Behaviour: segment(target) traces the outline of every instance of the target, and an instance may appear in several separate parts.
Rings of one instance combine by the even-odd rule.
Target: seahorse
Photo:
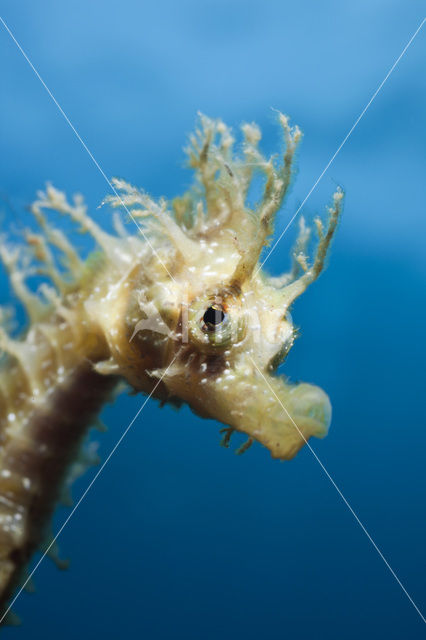
[[[0,603],[4,612],[35,550],[43,543],[54,508],[70,476],[88,429],[117,385],[124,380],[132,389],[176,406],[186,403],[197,415],[222,422],[223,445],[227,447],[234,430],[248,435],[240,454],[257,440],[277,459],[291,459],[311,436],[324,437],[331,421],[331,404],[325,392],[310,383],[295,384],[275,372],[294,344],[296,334],[288,311],[293,303],[320,274],[342,211],[342,189],[335,191],[325,222],[316,217],[317,248],[309,255],[311,229],[300,216],[298,237],[293,248],[291,270],[278,277],[268,276],[260,261],[262,250],[271,240],[275,218],[288,191],[301,130],[290,125],[287,115],[278,114],[284,140],[284,157],[265,158],[260,149],[261,131],[255,123],[241,125],[242,140],[237,146],[231,131],[223,122],[200,115],[195,133],[190,137],[187,155],[195,177],[190,190],[171,201],[153,199],[145,192],[118,178],[111,181],[114,193],[103,202],[113,210],[114,232],[104,231],[89,214],[80,194],[71,199],[49,184],[30,207],[40,231],[27,233],[24,247],[13,247],[2,237],[0,253],[16,295],[29,314],[25,332],[11,336],[4,321],[0,331],[0,345],[4,353],[0,370]],[[96,248],[86,261],[82,259],[70,240],[51,220],[64,214],[93,238]],[[45,281],[35,292],[26,281],[34,272],[45,274]],[[259,199],[253,203],[253,185],[258,187]],[[118,214],[123,213],[131,221],[126,226]]]

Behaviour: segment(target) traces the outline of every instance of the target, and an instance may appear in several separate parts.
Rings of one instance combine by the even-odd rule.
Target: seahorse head
[[[234,151],[234,140],[230,130],[221,122],[201,116],[198,129],[190,139],[189,162],[195,173],[194,184],[189,191],[169,204],[165,199],[157,202],[122,180],[115,180],[116,195],[108,199],[113,206],[123,206],[140,227],[138,260],[134,260],[120,287],[126,286],[128,293],[114,311],[121,340],[111,338],[111,351],[120,371],[136,389],[153,390],[162,400],[186,401],[197,414],[224,422],[224,443],[228,444],[230,434],[235,430],[248,434],[247,446],[255,439],[266,446],[274,457],[291,458],[312,435],[321,437],[326,434],[331,418],[331,407],[327,394],[312,384],[291,384],[286,377],[275,372],[293,345],[295,334],[289,310],[292,303],[319,275],[340,214],[342,191],[336,191],[325,227],[317,218],[318,246],[311,261],[306,254],[311,231],[300,218],[299,235],[293,250],[291,271],[279,277],[269,277],[261,267],[261,253],[270,241],[275,214],[280,208],[291,181],[293,157],[301,136],[299,129],[290,127],[286,116],[278,114],[284,134],[285,148],[283,159],[265,158],[259,150],[260,132],[255,124],[242,125],[243,141],[238,152]]]

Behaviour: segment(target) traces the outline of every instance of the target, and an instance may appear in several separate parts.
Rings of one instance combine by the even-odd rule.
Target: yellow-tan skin
[[[223,443],[227,446],[234,429],[249,436],[240,453],[255,440],[267,447],[274,458],[291,459],[311,436],[324,437],[332,417],[328,396],[316,386],[305,383],[294,385],[274,373],[294,342],[293,328],[288,312],[293,301],[319,276],[340,215],[343,194],[339,188],[334,195],[325,228],[319,219],[315,220],[319,242],[312,261],[306,255],[310,232],[301,217],[299,235],[292,252],[292,270],[279,278],[268,277],[259,266],[260,253],[272,234],[274,216],[280,208],[290,184],[294,154],[301,136],[298,128],[291,129],[286,116],[278,114],[285,138],[285,153],[281,162],[265,158],[259,150],[260,131],[255,124],[242,125],[243,141],[239,156],[235,154],[232,133],[223,123],[201,116],[196,134],[190,138],[189,161],[195,172],[194,187],[170,204],[163,200],[157,202],[122,180],[114,180],[116,195],[107,199],[112,207],[124,207],[141,229],[133,235],[116,220],[117,235],[106,234],[89,216],[79,195],[70,204],[62,193],[49,185],[31,208],[42,232],[27,234],[34,260],[50,280],[36,295],[27,288],[18,255],[2,240],[0,251],[15,292],[29,311],[29,327],[20,339],[13,339],[1,328],[0,345],[6,354],[0,370],[0,602],[5,609],[35,548],[43,542],[51,515],[86,431],[117,382],[124,379],[134,390],[149,394],[163,402],[186,403],[199,415],[225,424]],[[46,221],[50,211],[68,215],[97,242],[98,254],[84,264],[64,234]],[[263,193],[255,210],[247,206],[247,195],[254,175],[264,176]],[[66,274],[57,268],[50,247],[61,250],[69,266]],[[212,308],[219,320],[205,323]]]

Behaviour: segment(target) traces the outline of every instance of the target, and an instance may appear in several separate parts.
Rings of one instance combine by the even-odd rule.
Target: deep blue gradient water
[[[425,625],[310,451],[305,448],[291,463],[274,462],[259,445],[240,458],[219,446],[218,424],[197,418],[186,408],[178,412],[150,401],[59,539],[63,555],[71,558],[70,571],[61,573],[46,559],[35,574],[36,595],[23,594],[15,605],[24,626],[2,631],[5,639],[127,638],[205,640],[267,640],[416,639],[426,637]],[[306,134],[299,155],[297,180],[277,222],[277,233],[282,230],[423,18],[423,2],[317,2],[193,0],[59,2],[2,0],[2,15],[106,174],[123,176],[157,196],[179,194],[191,180],[181,152],[199,109],[236,127],[242,121],[257,120],[264,132],[265,151],[280,149],[279,132],[271,106],[286,112]],[[426,517],[425,318],[426,309],[425,120],[426,97],[425,72],[426,32],[423,28],[304,207],[307,217],[323,212],[337,182],[346,189],[345,212],[325,275],[295,304],[292,316],[302,332],[282,370],[293,378],[317,383],[329,393],[335,411],[329,437],[311,445],[421,611],[426,612]],[[8,35],[0,24],[1,97],[0,104],[0,187],[3,230],[26,222],[25,207],[48,179],[69,193],[82,191],[99,221],[107,214],[95,210],[109,187]],[[122,396],[102,413],[110,431],[99,436],[101,457],[105,458],[141,404],[141,397]],[[296,229],[292,226],[267,264],[274,274],[288,267],[288,253]],[[90,470],[74,487],[74,497],[80,496],[95,472]],[[1,302],[12,298],[5,275],[1,271]],[[55,532],[70,512],[61,508],[55,516]]]

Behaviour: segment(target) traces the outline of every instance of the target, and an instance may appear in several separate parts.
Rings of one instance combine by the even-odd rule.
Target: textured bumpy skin
[[[152,198],[122,180],[113,180],[115,194],[104,202],[131,219],[125,228],[117,211],[115,218],[116,235],[107,234],[89,216],[80,195],[70,203],[63,193],[49,185],[31,208],[41,232],[27,234],[27,247],[16,251],[2,238],[0,252],[15,292],[28,310],[29,327],[21,337],[12,339],[6,330],[6,312],[0,335],[0,345],[4,352],[0,376],[0,601],[5,608],[33,551],[43,542],[55,503],[75,470],[82,438],[117,382],[124,379],[132,388],[177,406],[185,401],[198,415],[224,423],[222,443],[227,447],[233,431],[246,432],[248,439],[238,452],[244,451],[255,440],[263,444],[275,458],[290,459],[311,436],[325,436],[332,413],[327,395],[318,387],[304,383],[295,385],[274,373],[293,345],[294,333],[288,311],[292,303],[320,274],[341,212],[342,191],[337,190],[325,224],[315,219],[318,243],[312,259],[306,255],[311,233],[301,217],[290,272],[278,277],[268,277],[259,266],[259,258],[272,233],[274,216],[280,207],[290,184],[294,154],[301,135],[297,127],[291,130],[286,116],[279,114],[286,148],[282,160],[264,158],[259,149],[260,132],[255,124],[242,125],[243,142],[237,153],[230,130],[223,123],[200,116],[198,128],[190,140],[189,161],[196,174],[193,188],[170,203]],[[52,216],[64,213],[94,238],[98,250],[84,263],[64,234],[51,223]],[[24,280],[35,271],[46,274],[47,282],[34,294]],[[251,206],[253,184],[263,191],[256,205]],[[63,253],[67,270],[56,267],[57,253]]]

